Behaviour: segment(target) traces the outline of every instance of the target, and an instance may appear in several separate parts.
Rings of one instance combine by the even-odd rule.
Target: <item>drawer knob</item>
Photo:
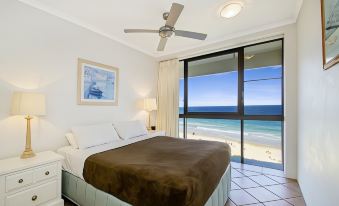
[[[18,182],[19,183],[23,183],[23,179],[19,179]]]
[[[32,197],[32,201],[36,201],[38,197],[37,195],[33,195]]]
[[[47,170],[45,173],[46,176],[50,174],[49,170],[48,172]]]

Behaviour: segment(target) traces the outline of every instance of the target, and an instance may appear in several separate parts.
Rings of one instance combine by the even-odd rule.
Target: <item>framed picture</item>
[[[78,61],[78,104],[83,105],[118,105],[118,93],[119,73],[119,69],[114,67],[102,64],[79,58]]]
[[[321,0],[321,4],[322,26],[322,33],[323,61],[323,65],[325,70],[330,68],[339,62],[339,0]]]

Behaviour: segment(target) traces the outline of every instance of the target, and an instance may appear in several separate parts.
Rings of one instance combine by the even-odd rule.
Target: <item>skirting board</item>
[[[109,194],[95,188],[86,182],[82,179],[66,171],[62,171],[62,192],[63,196],[71,201],[76,204],[82,206],[131,206],[129,203],[124,202]],[[228,199],[231,188],[231,163],[227,168],[218,185],[205,205],[206,206],[224,206]]]

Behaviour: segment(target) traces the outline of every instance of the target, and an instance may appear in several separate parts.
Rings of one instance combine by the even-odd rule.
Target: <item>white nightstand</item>
[[[150,137],[163,136],[165,136],[165,131],[152,130],[148,130],[148,133]]]
[[[61,161],[63,157],[51,151],[47,151],[45,152],[37,153],[35,157],[26,159],[20,159],[19,157],[0,160],[0,206],[34,206],[38,205],[49,206],[63,206],[64,204],[63,200],[61,197]]]

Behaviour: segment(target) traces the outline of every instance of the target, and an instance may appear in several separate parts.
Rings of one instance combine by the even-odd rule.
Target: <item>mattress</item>
[[[62,188],[63,196],[70,200],[78,205],[95,206],[132,206],[125,202],[124,202],[109,194],[95,188],[91,185],[87,183],[83,180],[66,171],[63,171],[62,182]],[[231,188],[231,168],[230,163],[219,184],[210,197],[205,206],[224,206],[228,199]]]
[[[111,143],[101,145],[89,148],[83,150],[79,149],[76,149],[70,146],[65,146],[58,149],[57,152],[61,155],[65,157],[65,158],[62,164],[64,170],[84,180],[83,175],[83,171],[85,160],[90,156],[94,154],[113,149],[125,146],[133,143],[151,138],[158,135],[156,134],[152,134],[151,132],[151,134],[140,136],[126,140],[123,140],[115,141]]]

